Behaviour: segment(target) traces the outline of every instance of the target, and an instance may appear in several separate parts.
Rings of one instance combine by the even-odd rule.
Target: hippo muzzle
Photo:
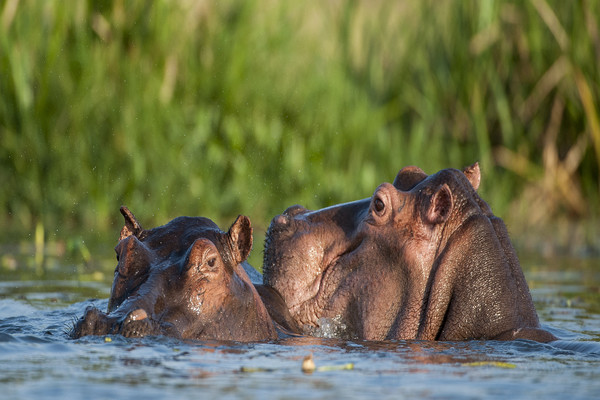
[[[78,338],[89,335],[93,335],[98,336],[119,334],[125,337],[141,337],[151,335],[157,335],[163,333],[156,322],[152,321],[145,310],[140,308],[127,313],[124,317],[112,316],[105,313],[95,307],[88,307],[83,315],[75,324],[70,334],[71,338]]]

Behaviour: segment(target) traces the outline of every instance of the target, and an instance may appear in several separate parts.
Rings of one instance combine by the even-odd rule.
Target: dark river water
[[[119,336],[97,337],[70,340],[65,333],[90,303],[106,309],[110,283],[82,282],[77,279],[43,280],[16,280],[7,276],[0,280],[0,399],[39,399],[74,398],[97,399],[135,398],[247,398],[302,399],[347,398],[474,398],[599,399],[600,392],[600,259],[564,260],[523,262],[524,267],[543,326],[562,339],[558,342],[543,344],[526,341],[501,342],[489,341],[443,342],[398,341],[394,342],[367,342],[314,338],[290,338],[268,343],[253,343],[181,341],[163,337],[128,339]],[[311,373],[303,373],[302,360],[311,354],[317,369]]]

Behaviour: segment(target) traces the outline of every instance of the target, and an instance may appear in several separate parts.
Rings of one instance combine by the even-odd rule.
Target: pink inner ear
[[[120,241],[132,235],[133,233],[127,226],[126,224],[122,229],[120,233],[119,241]]]
[[[447,184],[445,184],[439,188],[433,196],[427,214],[427,218],[429,223],[433,224],[437,224],[445,222],[449,217],[452,210],[453,204],[452,195],[450,189]]]
[[[143,230],[142,226],[139,223],[133,214],[126,206],[120,207],[120,211],[123,216],[125,221],[125,225],[121,231],[120,240],[121,240],[131,235],[134,235],[138,237],[142,234]]]
[[[480,169],[478,162],[474,163],[474,164],[463,169],[463,172],[475,190],[478,190],[480,183],[481,178]]]
[[[233,253],[232,255],[237,265],[245,260],[246,260],[252,248],[253,240],[251,223],[248,217],[240,215],[232,225],[227,234],[231,249]]]

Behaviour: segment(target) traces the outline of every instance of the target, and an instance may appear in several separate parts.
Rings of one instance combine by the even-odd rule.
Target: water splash
[[[331,339],[334,338],[345,338],[349,336],[347,325],[343,322],[341,314],[331,318],[327,318],[323,317],[318,320],[318,327],[305,327],[305,331],[306,331],[312,336]]]

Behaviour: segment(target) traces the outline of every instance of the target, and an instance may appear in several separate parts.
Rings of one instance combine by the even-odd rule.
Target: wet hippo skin
[[[521,338],[546,342],[557,338],[541,328],[523,273],[503,222],[477,194],[480,181],[480,167],[476,164],[463,170],[445,169],[429,176],[417,167],[402,168],[393,183],[381,184],[370,198],[310,212],[301,206],[290,207],[284,213],[273,218],[266,237],[263,269],[265,286],[280,294],[287,307],[291,317],[305,334],[324,334],[320,329],[325,324],[330,327],[327,335],[372,340],[396,339],[450,340],[487,339],[507,340]]]
[[[240,215],[227,232],[223,232],[210,219],[198,217],[179,217],[162,226],[147,230],[143,229],[134,216],[125,206],[120,209],[125,221],[116,250],[118,260],[107,313],[90,307],[76,323],[70,335],[75,338],[90,335],[119,334],[129,337],[138,337],[148,335],[167,335],[185,339],[208,339],[250,341],[275,339],[277,335],[267,311],[245,270],[252,269],[245,261],[252,247],[252,230],[249,218]]]

